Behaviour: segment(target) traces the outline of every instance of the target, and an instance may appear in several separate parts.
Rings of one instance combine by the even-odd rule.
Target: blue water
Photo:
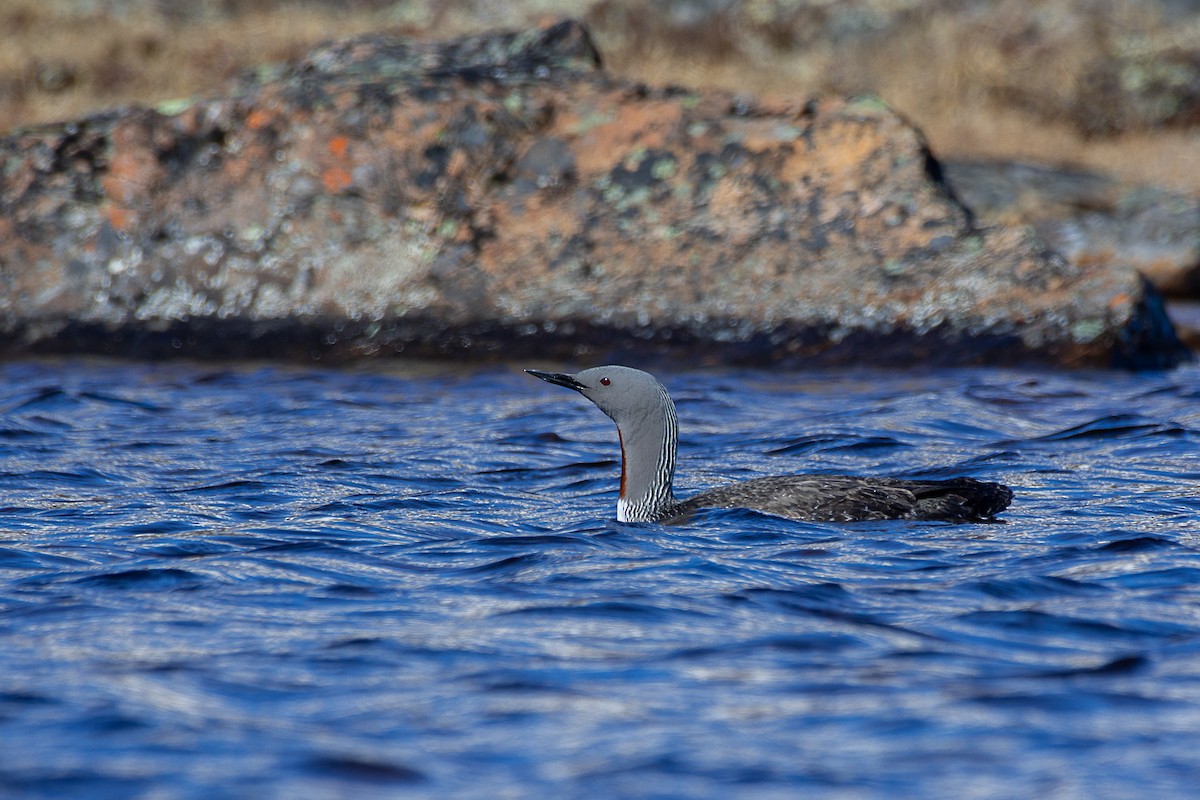
[[[518,367],[379,364],[350,370],[48,360],[0,367],[0,796],[84,798],[601,797],[1062,798],[1195,797],[1200,767],[1200,369],[1151,374],[996,371],[866,372],[662,371],[681,415],[680,494],[731,478],[801,471],[981,477],[1009,482],[1018,495],[1003,524],[876,523],[807,525],[739,511],[706,511],[681,527],[615,523],[616,441],[612,423],[578,395],[520,374]]]

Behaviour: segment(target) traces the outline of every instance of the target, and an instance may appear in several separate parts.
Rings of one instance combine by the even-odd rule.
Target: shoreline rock
[[[1133,266],[1167,297],[1183,298],[1200,296],[1200,200],[1148,186],[1130,186],[1094,172],[1013,162],[987,161],[955,161],[942,164],[944,175],[958,197],[986,224],[1033,225],[1048,245],[1075,263],[1103,262]]]
[[[430,45],[372,35],[321,47],[283,76],[243,86],[236,95],[159,111],[131,109],[0,138],[5,167],[0,182],[0,353],[93,352],[140,356],[354,358],[378,355],[597,358],[609,354],[718,361],[804,364],[1049,363],[1073,366],[1169,367],[1187,358],[1153,289],[1128,264],[1071,264],[1024,227],[979,227],[947,189],[919,133],[878,101],[835,97],[782,106],[732,94],[635,85],[607,76],[584,27],[569,22]]]
[[[1105,175],[1083,170],[1005,161],[952,161],[943,164],[943,171],[954,192],[986,225],[1030,225],[1046,243],[1073,263],[1135,268],[1168,300],[1166,310],[1181,340],[1194,349],[1200,341],[1200,329],[1192,300],[1200,294],[1200,200],[1149,186],[1123,184]]]

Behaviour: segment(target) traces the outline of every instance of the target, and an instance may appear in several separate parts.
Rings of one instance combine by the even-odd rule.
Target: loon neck
[[[617,505],[617,519],[622,522],[639,522],[662,520],[668,510],[676,505],[672,487],[676,459],[678,428],[674,405],[664,391],[661,404],[618,424],[618,433],[621,444],[622,461],[620,493]]]

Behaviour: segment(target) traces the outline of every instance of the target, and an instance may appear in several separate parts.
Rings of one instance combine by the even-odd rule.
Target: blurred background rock
[[[942,160],[1016,160],[1100,170],[1121,181],[1153,185],[1194,196],[1200,195],[1200,5],[1190,0],[626,0],[517,0],[501,3],[484,0],[207,0],[6,0],[0,7],[0,130],[68,119],[133,102],[150,104],[219,92],[223,83],[270,63],[297,59],[317,42],[373,30],[432,40],[501,27],[524,27],[552,16],[575,16],[588,23],[611,72],[650,83],[731,88],[759,95],[877,94],[921,128]]]
[[[272,66],[298,60],[317,43],[374,31],[432,41],[501,28],[525,28],[569,15],[587,24],[611,74],[655,85],[729,89],[770,100],[818,95],[875,94],[921,129],[955,193],[984,224],[1031,225],[1048,244],[1078,264],[1110,263],[1135,267],[1171,299],[1169,311],[1187,342],[1200,347],[1200,4],[1194,0],[563,0],[306,0],[5,0],[0,6],[0,132],[82,117],[109,108],[143,103],[168,113],[185,108],[189,99],[227,94],[248,77],[272,75]]]

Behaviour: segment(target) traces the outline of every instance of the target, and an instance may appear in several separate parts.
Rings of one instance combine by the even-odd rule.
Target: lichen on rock
[[[947,190],[918,131],[876,100],[837,98],[768,103],[737,95],[634,84],[608,77],[584,27],[568,21],[534,30],[484,35],[433,45],[370,35],[319,48],[287,72],[243,85],[234,96],[199,101],[172,115],[134,108],[0,139],[5,166],[0,185],[0,335],[8,352],[83,348],[102,352],[343,358],[368,355],[571,356],[688,354],[706,360],[977,363],[1040,360],[1066,364],[1168,365],[1186,355],[1155,310],[1153,292],[1131,268],[1066,262],[1026,229],[980,226]]]

